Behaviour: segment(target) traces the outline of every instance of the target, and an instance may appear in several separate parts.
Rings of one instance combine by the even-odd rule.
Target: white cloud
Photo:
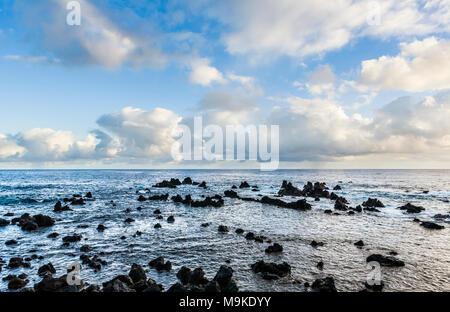
[[[450,21],[448,17],[450,5],[448,1],[442,1],[432,5],[424,6],[421,0],[393,0],[377,1],[378,7],[372,8],[373,0],[353,1],[348,0],[340,1],[334,1],[331,6],[329,0],[282,0],[278,1],[264,0],[231,0],[213,4],[208,10],[209,15],[229,26],[231,30],[222,36],[229,52],[233,54],[248,54],[254,57],[285,55],[296,57],[321,53],[338,49],[349,43],[354,38],[365,36],[374,36],[384,38],[395,36],[425,35],[432,33],[448,32],[450,28]],[[381,24],[377,25],[369,25],[368,19],[379,12]]]
[[[210,65],[210,60],[206,58],[202,58],[200,59],[196,59],[192,61],[190,65],[192,70],[189,76],[190,83],[198,84],[204,86],[208,86],[214,83],[225,83],[226,79],[222,76],[224,75],[214,67]]]
[[[18,61],[24,62],[27,63],[42,63],[55,64],[60,63],[60,59],[52,59],[45,56],[37,56],[17,55],[5,55],[3,58],[7,60]]]
[[[410,43],[401,43],[400,46],[401,51],[399,55],[393,57],[389,56],[383,56],[377,59],[363,61],[361,65],[361,84],[378,89],[397,89],[415,92],[430,90],[450,89],[450,40],[430,37],[422,40],[417,40]]]

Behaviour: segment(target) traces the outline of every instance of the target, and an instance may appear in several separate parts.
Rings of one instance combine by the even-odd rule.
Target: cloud
[[[401,43],[400,48],[401,52],[396,56],[383,56],[377,59],[363,61],[361,65],[361,73],[360,84],[364,85],[377,89],[396,89],[417,92],[431,90],[440,90],[450,88],[450,40],[429,37],[422,40],[416,40],[410,43]]]
[[[196,59],[191,62],[191,72],[189,76],[190,83],[198,84],[204,86],[208,86],[214,83],[225,83],[226,79],[222,76],[224,75],[214,67],[209,65],[211,60],[204,58],[200,59]]]
[[[299,57],[323,53],[339,49],[350,42],[354,38],[369,36],[384,38],[403,36],[426,35],[432,33],[450,32],[450,23],[448,17],[450,5],[448,1],[430,4],[424,6],[422,1],[398,0],[373,1],[369,0],[359,1],[335,1],[332,6],[327,0],[313,0],[309,1],[287,0],[274,1],[268,0],[230,0],[212,4],[207,10],[209,15],[225,24],[229,30],[223,34],[223,40],[229,53],[234,54],[247,54],[253,57],[269,57],[284,55]],[[372,16],[380,16],[380,24],[370,23]]]
[[[17,55],[5,55],[3,58],[7,60],[17,61],[34,64],[37,63],[57,64],[61,62],[60,61],[59,59],[48,58],[47,56],[37,56]]]

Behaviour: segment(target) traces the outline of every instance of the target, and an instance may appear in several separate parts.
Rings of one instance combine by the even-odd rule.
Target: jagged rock
[[[11,290],[16,290],[20,289],[24,287],[28,284],[28,280],[24,280],[18,277],[15,277],[10,280],[8,284],[8,289]]]
[[[335,280],[331,277],[326,277],[322,279],[316,279],[311,286],[312,290],[319,292],[337,292],[334,281]]]
[[[135,263],[133,263],[130,271],[129,274],[130,277],[135,284],[141,281],[143,281],[145,282],[147,278],[144,269],[139,265]]]
[[[245,180],[243,183],[242,181],[239,187],[239,188],[243,189],[241,188],[250,188],[250,186]]]
[[[419,224],[423,227],[424,227],[428,229],[437,230],[444,229],[445,227],[432,222],[427,221],[423,221]]]
[[[368,200],[364,202],[363,202],[362,206],[370,208],[380,208],[385,207],[383,203],[379,200],[375,198],[368,198]]]
[[[21,257],[11,257],[7,267],[10,269],[14,269],[20,267],[28,268],[30,267],[30,263],[23,261],[25,260]]]
[[[426,209],[420,206],[416,206],[409,203],[407,203],[407,204],[398,208],[398,209],[402,210],[406,210],[407,213],[419,213],[425,210]]]
[[[320,246],[324,246],[324,243],[322,242],[318,242],[314,240],[313,240],[310,245],[315,248]]]
[[[307,203],[305,199],[303,199],[293,202],[285,202],[279,199],[274,199],[270,198],[267,196],[263,196],[260,201],[261,203],[266,204],[272,205],[280,207],[289,208],[297,210],[310,210],[312,206],[308,203]]]
[[[38,274],[39,276],[50,275],[50,276],[56,273],[56,271],[52,263],[49,263],[42,266],[38,269]]]
[[[190,269],[188,267],[184,266],[182,266],[176,275],[177,277],[181,282],[184,285],[188,284],[191,278],[192,273]]]
[[[403,261],[399,260],[394,257],[390,256],[384,256],[380,254],[373,254],[368,257],[367,256],[366,262],[370,262],[373,261],[378,262],[381,266],[392,267],[402,267],[406,264]]]
[[[171,223],[175,222],[175,220],[174,216],[170,216],[167,218],[167,222]]]
[[[201,182],[199,185],[198,183],[198,187],[200,187],[206,189],[207,187],[206,182],[205,181]]]
[[[136,221],[132,218],[127,218],[125,221],[125,223],[131,223]]]
[[[207,284],[208,283],[208,279],[205,277],[205,273],[202,268],[196,268],[191,274],[189,280],[189,284],[199,286],[203,286]]]
[[[233,274],[233,270],[232,268],[228,266],[222,265],[219,269],[215,276],[213,280],[217,282],[219,285],[221,292],[237,292],[238,288],[236,284],[232,278]]]
[[[164,257],[161,256],[149,262],[149,266],[159,271],[164,271],[162,270],[170,271],[172,268],[171,262],[170,261],[164,262]]]
[[[145,196],[141,195],[138,197],[138,201],[141,202],[143,202],[147,200],[147,198]]]
[[[218,232],[222,233],[226,233],[230,231],[229,230],[228,227],[223,225],[219,225],[218,228]]]
[[[316,266],[318,266],[316,267],[320,270],[323,270],[324,263],[321,261],[319,261]]]
[[[104,226],[105,225],[100,224],[97,226],[97,230],[98,232],[102,232],[106,229],[108,228]]]
[[[291,268],[289,264],[285,262],[281,264],[271,263],[267,263],[261,260],[251,265],[251,269],[256,273],[261,273],[264,280],[265,279],[269,279],[267,280],[276,279],[286,276],[287,275],[291,272]]]
[[[336,185],[333,189],[335,191],[342,190],[341,186],[340,185]]]
[[[304,192],[297,188],[293,186],[291,182],[285,181],[283,181],[280,190],[278,191],[278,195],[283,196],[304,196],[305,194]]]
[[[339,200],[336,200],[334,207],[335,210],[346,211],[350,208],[342,201],[338,199]]]
[[[81,281],[81,285],[69,285],[67,282],[67,275],[64,275],[58,278],[54,278],[46,274],[40,282],[34,285],[34,290],[37,292],[78,292],[82,287],[83,283]]]
[[[224,195],[225,197],[234,198],[239,198],[238,194],[237,193],[237,192],[230,190],[226,190],[225,192],[224,190]]]
[[[279,244],[278,243],[274,243],[273,245],[267,247],[265,251],[267,253],[276,253],[281,252],[283,251],[283,247]]]
[[[162,227],[160,223],[158,223],[154,225],[154,228],[161,228]]]
[[[93,193],[89,192],[87,193],[86,193],[85,197],[91,199],[93,198],[92,194]]]
[[[73,234],[75,235],[71,235],[63,237],[63,239],[62,239],[64,243],[72,243],[76,242],[81,241],[82,237],[82,235],[78,234]]]
[[[364,242],[361,240],[358,241],[353,244],[358,247],[363,247],[364,246]]]
[[[11,240],[7,240],[5,243],[5,245],[9,246],[11,245],[15,245],[19,243],[15,240],[13,239]]]
[[[55,212],[59,212],[70,211],[72,210],[68,205],[64,205],[64,207],[60,201],[58,201],[55,205],[53,211]]]
[[[10,224],[10,221],[0,218],[0,227],[2,227],[6,226]]]
[[[191,185],[192,183],[192,179],[190,177],[186,177],[182,182],[182,184],[187,185]]]

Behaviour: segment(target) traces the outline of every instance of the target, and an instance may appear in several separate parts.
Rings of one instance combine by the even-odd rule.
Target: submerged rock
[[[426,209],[420,206],[416,206],[409,203],[407,203],[407,204],[398,208],[398,209],[403,210],[404,210],[408,213],[419,213],[425,210]]]
[[[312,283],[311,287],[313,291],[320,292],[337,292],[335,285],[335,283],[333,277],[326,277],[322,279],[317,279]]]
[[[164,259],[165,258],[161,256],[149,262],[149,266],[159,271],[170,271],[172,268],[171,262],[169,261],[165,262]]]
[[[423,227],[428,228],[426,229],[437,230],[444,229],[445,227],[441,225],[439,225],[435,223],[427,221],[423,221],[419,224]]]
[[[383,203],[379,200],[375,198],[368,198],[368,200],[364,202],[363,202],[362,206],[370,208],[380,208],[385,207]]]
[[[267,263],[262,260],[251,265],[251,268],[253,272],[257,273],[261,273],[263,279],[271,280],[273,279],[277,279],[286,276],[291,272],[291,268],[289,264],[286,262],[281,263],[283,264],[271,263]]]
[[[364,246],[364,242],[361,240],[358,241],[353,244],[358,247],[363,247]]]
[[[402,267],[406,264],[404,262],[392,256],[384,256],[380,254],[373,254],[368,257],[367,256],[366,262],[371,262],[373,261],[378,262],[381,266],[392,267]]]
[[[241,183],[239,187],[239,188],[243,189],[241,188],[250,188],[250,185],[245,181],[241,182]]]
[[[265,250],[266,253],[278,253],[283,251],[283,247],[279,244],[278,243],[274,243],[273,245],[267,247]]]

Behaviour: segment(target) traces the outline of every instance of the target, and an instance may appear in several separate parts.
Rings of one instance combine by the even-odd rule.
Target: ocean
[[[359,291],[365,289],[364,284],[370,272],[366,262],[367,256],[377,253],[387,255],[394,250],[397,258],[405,262],[405,266],[397,268],[381,267],[381,276],[385,291],[450,291],[450,219],[434,219],[435,214],[450,214],[450,170],[282,170],[271,172],[236,170],[1,170],[0,175],[0,218],[10,220],[25,213],[50,215],[56,222],[52,227],[42,228],[34,232],[25,232],[17,225],[0,226],[0,258],[7,263],[11,257],[30,257],[35,254],[44,258],[30,261],[32,267],[9,269],[4,263],[0,275],[0,291],[8,291],[7,282],[1,280],[8,275],[26,273],[30,288],[41,279],[37,274],[38,267],[51,262],[57,270],[57,276],[65,274],[69,264],[80,259],[80,247],[87,244],[92,250],[87,254],[97,255],[108,263],[97,272],[88,266],[81,268],[81,280],[98,286],[119,274],[128,274],[132,263],[138,263],[148,270],[147,274],[167,289],[177,281],[176,272],[183,266],[193,268],[202,267],[209,279],[213,277],[221,265],[226,264],[234,269],[233,277],[241,291],[310,291],[303,284],[325,276],[333,276],[338,291]],[[169,193],[170,196],[191,194],[194,199],[202,199],[202,195],[219,195],[244,181],[257,186],[257,192],[251,188],[235,190],[240,196],[258,198],[264,196],[275,197],[284,179],[301,189],[308,182],[325,182],[331,191],[335,185],[340,185],[343,190],[333,192],[348,199],[350,207],[360,205],[370,197],[379,199],[386,206],[378,212],[362,212],[351,215],[338,211],[339,215],[323,213],[328,209],[333,210],[334,200],[307,198],[312,210],[302,211],[224,197],[224,207],[193,207],[170,201],[137,201],[139,194],[147,196]],[[264,280],[249,267],[258,260],[277,263],[288,262],[292,268],[289,276],[274,280]],[[90,191],[95,199],[81,206],[70,206],[73,211],[53,212],[53,207],[58,200]],[[156,183],[172,178],[184,179],[186,177],[208,184],[206,189],[191,185],[182,185],[172,189],[151,187]],[[244,237],[250,231],[283,245],[283,252],[278,254],[265,254],[268,242],[259,243]],[[172,262],[173,270],[157,272],[147,264],[159,255]],[[426,210],[417,214],[408,214],[397,208],[407,203],[423,206]],[[430,230],[413,221],[414,218],[443,225],[443,230]],[[61,237],[81,233],[82,241],[64,246]],[[227,233],[218,233],[218,225],[225,225],[231,230]],[[157,220],[154,209],[159,209],[164,220]],[[359,240],[364,240],[364,248],[358,248],[353,244]],[[325,243],[315,248],[310,245],[313,240]],[[103,232],[96,231],[100,223],[108,228]],[[5,246],[5,241],[14,239],[19,243]],[[61,234],[56,238],[47,238],[53,231]],[[175,222],[169,224],[166,220],[168,216],[174,216]],[[244,228],[244,235],[235,233],[236,228]],[[285,195],[282,201],[298,200]],[[324,263],[323,269],[316,268],[319,261]],[[128,218],[135,219],[130,224],[123,221]],[[160,229],[153,228],[156,223],[163,225]],[[201,227],[202,223],[210,223],[209,227]],[[134,235],[139,230],[143,235]]]

